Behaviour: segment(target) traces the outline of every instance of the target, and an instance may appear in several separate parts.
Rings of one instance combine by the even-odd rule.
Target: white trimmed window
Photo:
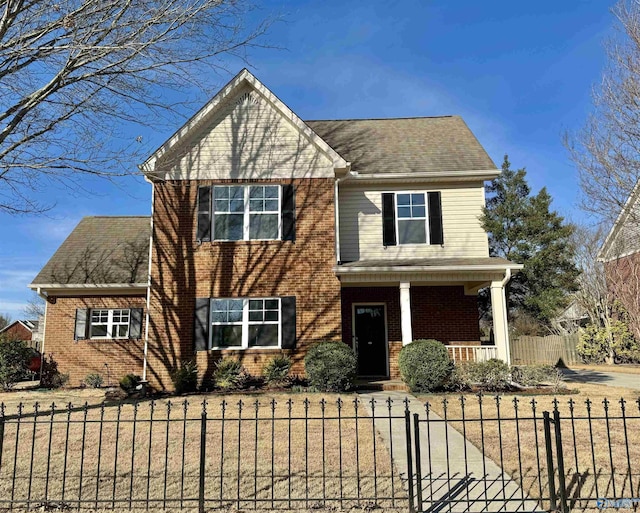
[[[398,244],[423,244],[427,243],[429,230],[428,229],[428,219],[425,198],[425,193],[404,192],[400,193],[396,193],[396,206],[397,214],[396,218],[398,239]]]
[[[91,309],[90,314],[89,339],[120,339],[129,337],[130,316],[131,317],[130,309]]]
[[[213,349],[233,348],[242,349],[253,347],[267,347],[277,348],[281,347],[281,303],[280,298],[244,298],[242,299],[212,299],[210,317],[211,321],[210,340],[209,347]]]
[[[242,186],[232,185],[230,186],[215,186],[213,193],[213,236],[214,240],[276,240],[281,238],[281,187],[277,185],[258,185]]]

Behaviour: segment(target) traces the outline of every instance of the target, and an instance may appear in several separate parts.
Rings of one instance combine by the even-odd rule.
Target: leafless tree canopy
[[[565,142],[579,170],[581,186],[584,194],[583,208],[610,222],[617,216],[640,176],[640,0],[621,0],[613,10],[618,22],[619,34],[607,43],[608,65],[603,75],[602,81],[593,93],[594,111],[580,133],[567,136]]]
[[[252,7],[244,0],[6,0],[0,3],[0,211],[14,213],[34,211],[43,207],[34,202],[32,192],[53,181],[73,185],[83,174],[113,176],[131,173],[145,150],[131,127],[142,124],[157,126],[179,107],[178,103],[189,99],[188,91],[213,85],[212,73],[224,66],[224,57],[233,55],[245,58],[245,49],[256,44],[270,23],[266,20],[251,28],[244,26]]]

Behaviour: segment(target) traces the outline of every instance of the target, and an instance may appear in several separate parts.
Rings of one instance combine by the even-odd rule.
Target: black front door
[[[386,337],[385,306],[381,304],[379,305],[354,305],[354,323],[355,345],[358,358],[358,373],[362,376],[387,376],[387,358]]]

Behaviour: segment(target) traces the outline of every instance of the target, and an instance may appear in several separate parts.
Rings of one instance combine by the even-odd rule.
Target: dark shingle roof
[[[352,163],[352,170],[362,174],[423,172],[428,173],[439,173],[453,171],[494,170],[496,166],[460,116],[444,116],[439,117],[379,119],[332,120],[305,121],[313,130],[344,158]]]
[[[33,285],[56,284],[126,284],[147,282],[150,227],[150,218],[146,216],[128,217],[93,216],[83,218],[50,259],[33,281]]]

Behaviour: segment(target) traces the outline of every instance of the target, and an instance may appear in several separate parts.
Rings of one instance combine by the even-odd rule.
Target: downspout
[[[153,241],[154,221],[154,209],[155,187],[153,183],[145,176],[145,180],[149,181],[152,186],[150,228],[149,253],[148,260],[148,276],[147,285],[146,304],[145,327],[144,341],[143,358],[143,362],[142,381],[146,383],[147,381],[148,349],[150,314],[150,294],[152,265]]]
[[[512,269],[509,268],[505,269],[505,276],[501,282],[501,286],[504,287],[505,287],[508,282],[510,281],[511,277],[511,270]]]
[[[40,373],[40,382],[42,379],[43,367],[45,351],[45,337],[46,333],[47,313],[49,300],[48,302],[48,294],[38,287],[36,291],[39,296],[44,299],[45,303],[45,308],[43,324],[42,329],[42,344],[40,354],[41,352]]]
[[[335,236],[335,240],[336,262],[339,266],[341,262],[340,229],[339,222],[339,184],[348,178],[352,175],[351,168],[351,164],[347,162],[347,171],[346,175],[341,178],[336,178],[334,182],[334,203],[335,205],[334,210]]]

